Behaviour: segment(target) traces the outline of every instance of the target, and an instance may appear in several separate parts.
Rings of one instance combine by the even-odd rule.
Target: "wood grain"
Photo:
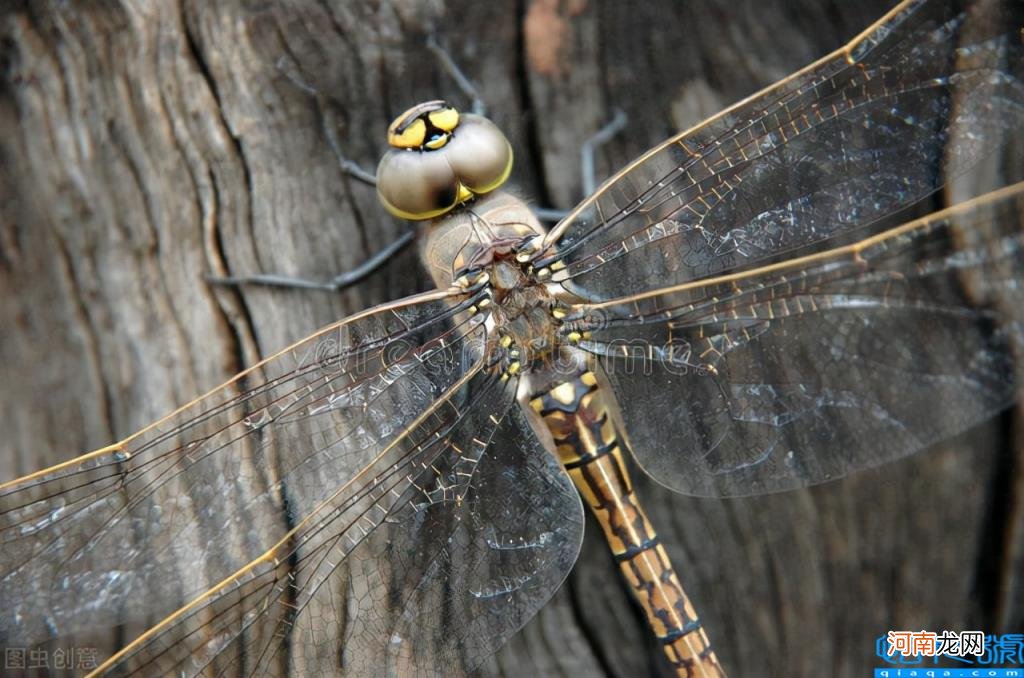
[[[9,5],[0,18],[0,334],[0,479],[23,474],[125,436],[275,350],[350,312],[427,288],[411,251],[361,285],[339,294],[259,289],[213,290],[203,276],[276,272],[326,279],[356,265],[405,229],[377,206],[373,192],[341,173],[324,130],[332,130],[347,157],[373,168],[389,118],[416,101],[443,96],[464,102],[423,45],[432,32],[477,83],[496,123],[508,132],[519,161],[512,182],[542,203],[567,208],[580,197],[577,148],[619,107],[629,113],[629,126],[600,153],[599,174],[605,175],[654,143],[838,46],[888,9],[889,0],[852,3],[835,0],[622,3],[615,0],[534,0],[525,4],[422,0],[350,3],[165,0],[73,3],[34,0]],[[874,640],[889,628],[969,629],[1011,633],[1024,629],[1021,423],[1009,414],[906,461],[812,490],[751,499],[716,501],[680,497],[637,477],[638,491],[707,627],[724,666],[736,676],[862,675],[875,664]],[[658,675],[666,670],[593,523],[576,568],[557,596],[482,672],[488,675]]]

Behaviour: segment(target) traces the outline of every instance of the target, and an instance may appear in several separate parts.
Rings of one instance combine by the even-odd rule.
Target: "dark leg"
[[[595,192],[597,187],[594,158],[597,150],[611,139],[626,126],[628,118],[623,111],[616,109],[613,119],[585,141],[581,149],[581,182],[585,199]],[[531,208],[541,221],[556,222],[566,217],[569,213],[568,211],[535,207]]]
[[[597,185],[595,174],[595,166],[594,159],[597,149],[608,142],[620,131],[625,127],[628,119],[626,115],[622,110],[616,109],[612,120],[585,141],[581,149],[581,180],[584,193],[587,198],[596,191]]]
[[[318,107],[322,114],[322,126],[324,133],[341,169],[350,176],[371,186],[376,186],[376,179],[374,174],[364,169],[343,154],[335,131],[337,127],[334,123],[333,108],[324,102],[318,89],[307,83],[290,67],[283,56],[276,63],[277,69],[295,86],[316,99]]]
[[[337,291],[360,281],[384,265],[390,257],[407,246],[413,241],[415,233],[411,228],[354,269],[344,272],[325,282],[317,281],[271,273],[206,279],[212,284],[226,286],[257,285],[278,287]],[[336,132],[337,126],[334,122],[332,107],[324,102],[321,93],[295,73],[283,57],[277,64],[277,69],[297,87],[316,99],[319,109],[322,113],[322,128],[340,168],[349,176],[370,186],[376,186],[376,179],[374,174],[364,169],[343,154]],[[430,37],[427,46],[463,92],[472,100],[473,111],[483,114],[484,107],[477,91],[448,54]]]
[[[391,256],[403,249],[414,240],[414,231],[410,229],[355,268],[344,272],[325,282],[270,273],[247,276],[211,277],[206,278],[210,284],[224,286],[258,285],[288,288],[313,289],[329,291],[337,291],[360,281],[384,265]],[[344,173],[361,182],[376,187],[376,176],[342,154],[333,123],[333,109],[322,101],[319,91],[304,81],[289,69],[283,58],[277,62],[278,70],[300,89],[315,97],[323,116],[322,128],[340,168]]]
[[[570,212],[553,208],[547,208],[530,205],[531,210],[541,222],[557,223],[566,217]]]
[[[338,275],[327,282],[322,282],[276,274],[260,274],[249,276],[226,277],[220,278],[208,277],[207,281],[212,284],[226,286],[255,285],[291,288],[312,289],[331,291],[337,291],[360,281],[381,267],[395,254],[410,244],[414,239],[415,233],[410,229],[355,268]]]
[[[428,37],[426,45],[458,87],[471,101],[471,109],[474,114],[486,116],[486,108],[479,93],[468,78],[464,75],[455,62],[445,49],[438,44],[432,34]]]

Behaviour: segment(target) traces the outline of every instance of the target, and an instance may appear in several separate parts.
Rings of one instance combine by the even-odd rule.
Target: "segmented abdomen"
[[[624,442],[617,432],[605,394],[593,372],[586,371],[535,396],[529,402],[552,434],[558,456],[601,526],[622,572],[635,598],[645,611],[650,626],[663,645],[667,657],[679,676],[717,677],[725,675],[691,604],[651,523],[637,500],[623,457]]]

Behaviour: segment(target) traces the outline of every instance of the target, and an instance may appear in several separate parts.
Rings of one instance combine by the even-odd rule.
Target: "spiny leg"
[[[626,126],[629,117],[620,109],[615,109],[613,118],[583,143],[580,153],[581,180],[584,197],[588,197],[594,193],[597,187],[594,157],[598,149],[609,141]],[[437,41],[431,34],[427,39],[427,46],[441,65],[463,93],[472,101],[471,110],[478,115],[486,116],[486,107],[483,99],[468,77],[464,74],[450,54]],[[569,212],[550,208],[533,207],[532,211],[543,221],[555,222],[565,217]]]
[[[597,189],[595,163],[595,158],[597,150],[609,141],[626,126],[628,119],[627,115],[620,109],[616,109],[612,119],[584,142],[580,151],[580,175],[584,198],[591,196]],[[533,211],[542,221],[553,222],[559,221],[568,215],[570,211],[533,207]]]
[[[276,274],[257,274],[248,276],[210,277],[206,280],[212,284],[226,286],[255,285],[333,291],[341,290],[362,280],[384,265],[390,258],[407,246],[415,239],[415,232],[409,229],[358,266],[342,273],[328,281],[324,282]]]
[[[268,273],[243,276],[205,277],[209,283],[222,286],[254,285],[330,291],[339,291],[364,279],[386,264],[389,259],[415,240],[415,231],[411,228],[356,267],[339,274],[327,281],[320,281],[280,274]],[[343,153],[336,132],[338,126],[334,120],[334,108],[325,102],[320,91],[301,78],[282,56],[276,64],[277,69],[294,85],[314,98],[321,113],[321,126],[341,170],[347,175],[373,188],[377,183],[375,174],[363,168]],[[485,108],[477,90],[457,66],[452,58],[431,36],[428,40],[427,46],[460,89],[471,99],[474,112],[483,115]]]
[[[454,81],[459,89],[471,100],[471,111],[477,115],[486,116],[486,107],[483,100],[478,91],[469,79],[458,66],[450,55],[436,40],[432,34],[427,39],[426,45],[438,61],[442,67]]]
[[[338,291],[357,283],[364,279],[386,264],[389,259],[415,240],[415,230],[410,228],[354,268],[340,273],[327,281],[320,281],[274,273],[255,274],[246,276],[206,277],[207,282],[214,285],[227,286],[253,285],[331,291]],[[376,176],[343,154],[336,132],[333,107],[324,102],[319,90],[306,82],[290,68],[282,56],[276,64],[278,70],[294,85],[314,98],[321,113],[321,127],[340,169],[347,175],[360,182],[372,187],[376,186]]]
[[[325,103],[319,89],[304,80],[290,68],[285,57],[280,57],[275,65],[276,69],[289,80],[292,84],[312,97],[317,101],[317,107],[321,114],[321,126],[340,168],[347,174],[357,180],[371,186],[376,186],[376,179],[373,173],[367,171],[343,154],[335,132],[337,126],[334,122],[334,111],[333,107]]]
[[[628,118],[624,111],[616,108],[612,120],[607,123],[593,135],[585,141],[581,149],[581,180],[585,197],[592,195],[597,188],[595,165],[595,154],[600,147],[607,143],[627,125]]]

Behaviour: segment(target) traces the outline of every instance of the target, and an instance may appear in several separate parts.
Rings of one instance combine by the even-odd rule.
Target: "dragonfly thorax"
[[[496,191],[429,223],[427,237],[422,240],[421,259],[440,289],[448,288],[462,279],[475,280],[486,275],[488,294],[488,332],[491,349],[504,357],[499,361],[507,368],[511,365],[529,366],[534,360],[546,359],[556,343],[561,322],[558,311],[559,302],[545,281],[539,279],[529,260],[522,260],[521,253],[545,231],[527,205],[520,199],[508,193]]]
[[[559,344],[559,330],[561,326],[558,300],[552,296],[545,285],[537,283],[526,269],[511,256],[502,256],[494,261],[488,270],[492,294],[491,312],[494,331],[502,348],[517,350],[516,361],[525,366],[529,366],[535,362],[547,360]]]

